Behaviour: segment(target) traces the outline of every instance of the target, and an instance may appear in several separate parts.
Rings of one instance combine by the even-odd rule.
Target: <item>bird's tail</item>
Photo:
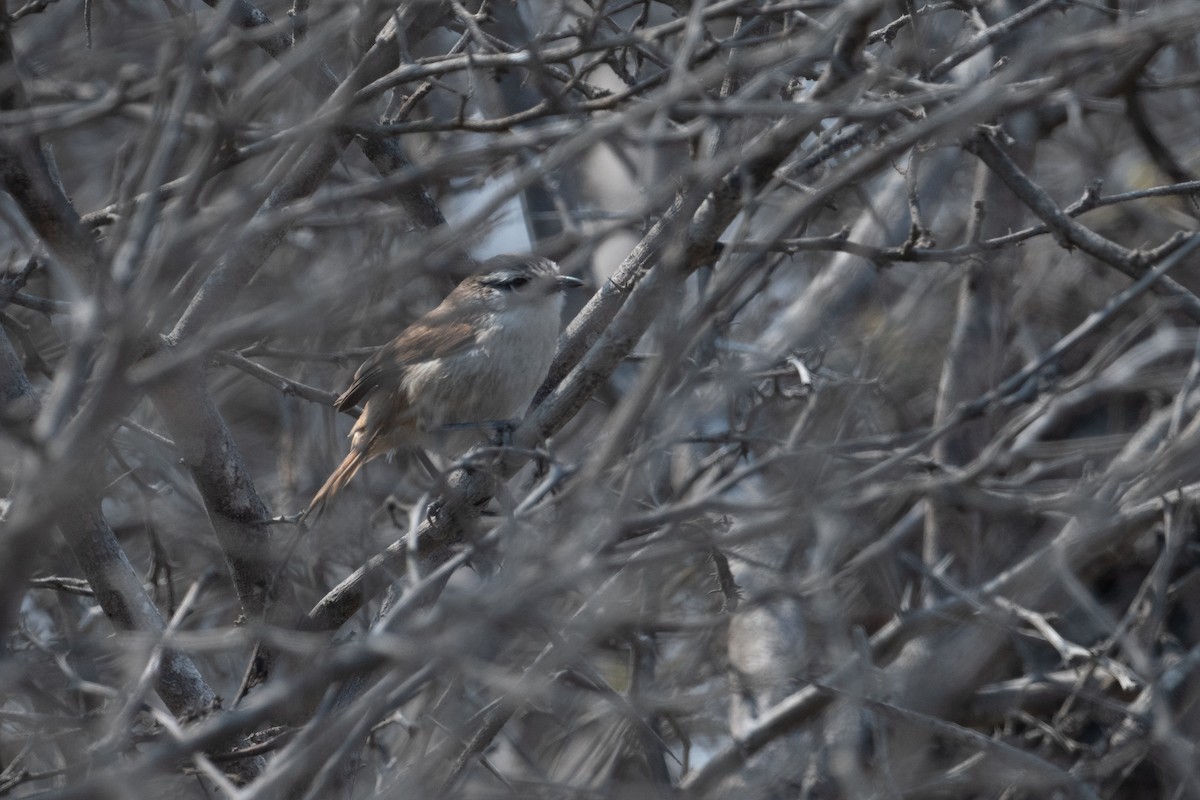
[[[356,474],[368,460],[367,454],[364,449],[355,447],[350,451],[342,462],[334,471],[314,496],[303,516],[305,519],[317,517],[325,508]]]

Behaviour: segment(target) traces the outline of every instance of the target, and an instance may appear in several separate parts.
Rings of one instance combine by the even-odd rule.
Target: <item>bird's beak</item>
[[[556,283],[558,291],[564,291],[570,289],[579,287],[584,285],[583,281],[572,276],[557,276]]]

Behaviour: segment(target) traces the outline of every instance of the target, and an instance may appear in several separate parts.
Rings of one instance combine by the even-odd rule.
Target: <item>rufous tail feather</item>
[[[304,518],[316,518],[325,508],[356,474],[367,461],[367,454],[363,449],[353,448],[338,467],[330,476],[314,496],[308,508],[304,513]]]

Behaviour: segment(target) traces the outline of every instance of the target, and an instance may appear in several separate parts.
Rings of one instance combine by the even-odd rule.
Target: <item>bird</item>
[[[435,308],[423,315],[365,361],[357,370],[350,385],[334,402],[335,409],[346,412],[362,402],[363,410],[350,431],[350,451],[317,492],[301,517],[308,518],[319,515],[368,461],[397,449],[432,450],[444,455],[458,454],[481,440],[481,427],[521,416],[547,372],[556,349],[565,290],[582,285],[580,279],[560,274],[558,265],[550,259],[527,255],[503,255],[487,260],[476,273],[466,278]]]

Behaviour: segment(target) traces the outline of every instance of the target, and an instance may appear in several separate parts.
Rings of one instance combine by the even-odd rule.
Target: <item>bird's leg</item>
[[[494,432],[493,445],[504,448],[511,446],[512,440],[512,434],[521,421],[518,417],[502,420],[493,420],[480,423],[481,427],[491,428]]]
[[[497,430],[497,437],[501,446],[506,448],[512,446],[513,434],[516,428],[522,420],[518,418],[514,418],[502,422],[500,426]]]

